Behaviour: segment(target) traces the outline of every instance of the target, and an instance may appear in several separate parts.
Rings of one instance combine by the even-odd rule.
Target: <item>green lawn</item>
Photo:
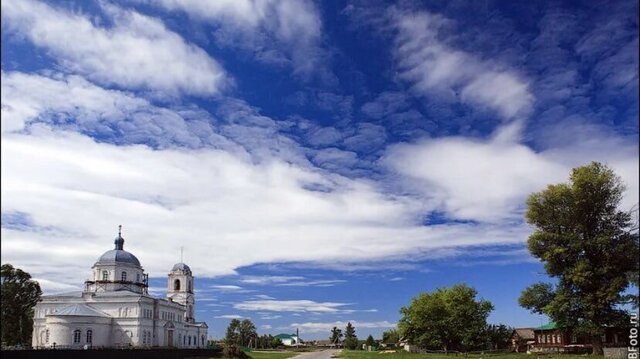
[[[414,354],[403,351],[399,351],[395,353],[391,353],[369,352],[361,351],[343,350],[339,357],[346,359],[481,359],[538,359],[577,359],[596,358],[589,355],[560,355],[556,354],[552,355],[548,354],[540,354],[539,357],[535,354],[527,355],[529,354],[519,353],[483,354],[477,354],[477,353],[465,355],[461,354],[457,355],[453,354],[446,355],[433,353],[421,354]]]
[[[289,358],[295,356],[300,353],[294,352],[248,352],[247,354],[253,359],[284,359]]]

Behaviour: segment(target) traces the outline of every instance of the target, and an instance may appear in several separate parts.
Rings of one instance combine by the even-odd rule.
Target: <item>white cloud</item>
[[[105,89],[95,85],[80,76],[55,74],[47,76],[17,72],[2,72],[1,98],[2,102],[2,132],[21,131],[33,123],[42,122],[54,125],[58,128],[64,128],[85,133],[98,134],[104,139],[120,143],[138,143],[142,142],[161,147],[180,145],[188,147],[201,147],[207,145],[229,149],[240,146],[213,132],[212,117],[199,111],[187,110],[177,111],[152,105],[146,100],[126,92]]]
[[[259,285],[269,285],[278,283],[278,284],[282,283],[286,283],[293,280],[300,280],[305,278],[301,276],[245,276],[238,281],[243,283]]]
[[[232,314],[227,314],[229,315],[224,315],[214,316],[214,318],[229,319],[238,319],[247,318],[240,315]]]
[[[224,292],[241,293],[251,292],[251,290],[246,289],[239,286],[233,285],[212,285],[210,287],[218,291]]]
[[[349,303],[325,302],[317,302],[310,300],[251,300],[249,301],[245,301],[234,304],[234,308],[241,310],[260,311],[291,312],[331,313],[339,312],[343,307],[349,305]]]
[[[421,96],[438,96],[442,99],[447,99],[494,110],[506,119],[526,116],[535,100],[528,88],[528,82],[513,70],[501,68],[470,53],[455,49],[447,44],[447,39],[442,38],[441,29],[452,26],[451,21],[439,15],[423,11],[417,11],[392,7],[389,11],[389,16],[396,33],[394,54],[399,70],[399,77],[411,84],[412,91]]]
[[[40,286],[41,290],[46,293],[56,293],[63,292],[80,291],[83,289],[81,285],[72,285],[58,282],[49,280],[45,278],[35,278],[34,276],[33,280],[37,281]]]
[[[73,284],[80,282],[95,259],[112,245],[111,237],[117,224],[123,224],[127,248],[137,255],[152,276],[162,276],[175,261],[179,247],[173,239],[180,238],[188,253],[185,259],[199,276],[213,276],[234,273],[235,268],[257,263],[282,262],[352,263],[392,257],[408,259],[407,255],[419,255],[440,247],[517,242],[524,240],[526,229],[487,226],[479,236],[474,225],[448,225],[425,227],[416,222],[426,207],[409,198],[388,196],[378,192],[370,183],[348,179],[273,159],[260,163],[220,150],[206,149],[191,151],[180,149],[154,150],[142,145],[120,146],[96,142],[83,135],[61,131],[53,132],[41,125],[33,125],[29,134],[3,133],[2,162],[2,213],[25,213],[34,229],[25,231],[3,226],[3,259],[22,266],[34,274]],[[306,189],[309,184],[322,184],[329,192]],[[330,246],[326,245],[327,238],[342,238]],[[42,232],[37,228],[55,228],[56,233]],[[68,266],[51,267],[54,262]],[[295,250],[291,250],[291,243],[296,243]]]
[[[299,287],[314,286],[325,287],[346,282],[345,280],[327,279],[309,280],[301,276],[246,276],[239,280],[240,282],[249,284],[260,285],[287,286]]]
[[[308,0],[247,0],[213,1],[183,0],[162,0],[154,3],[172,11],[183,11],[194,19],[215,24],[214,38],[220,46],[239,47],[253,54],[258,61],[274,64],[290,64],[295,73],[306,77],[323,70],[322,76],[329,76],[326,64],[327,53],[322,47],[322,23],[319,11],[313,2]]]
[[[492,140],[476,140],[468,138],[454,137],[426,140],[412,144],[401,144],[390,147],[384,160],[387,165],[406,179],[406,185],[422,195],[426,200],[440,204],[440,208],[452,218],[502,223],[506,221],[519,221],[522,217],[526,198],[530,193],[544,189],[548,184],[567,181],[571,168],[596,160],[607,163],[620,175],[628,187],[622,207],[628,211],[638,197],[638,178],[637,147],[632,143],[604,135],[590,137],[590,143],[581,142],[566,146],[553,148],[538,152],[522,144]]]
[[[395,327],[396,323],[391,323],[387,321],[361,321],[351,320],[349,321],[323,322],[315,322],[295,323],[291,324],[288,328],[299,328],[301,332],[310,333],[329,332],[334,327],[342,328],[346,327],[347,323],[350,322],[356,329],[367,328],[390,328]]]
[[[166,28],[162,22],[135,12],[121,9],[111,5],[104,5],[103,9],[113,23],[112,27],[102,27],[92,22],[89,17],[78,14],[35,1],[26,0],[2,2],[3,30],[17,31],[36,45],[47,49],[65,69],[85,75],[91,79],[105,84],[116,85],[126,88],[145,89],[171,94],[183,93],[201,95],[217,94],[228,82],[225,72],[217,61],[212,58],[202,49],[185,41],[182,37]]]

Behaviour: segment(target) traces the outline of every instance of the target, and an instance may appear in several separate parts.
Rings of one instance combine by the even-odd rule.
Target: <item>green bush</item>
[[[247,359],[251,358],[238,346],[234,345],[226,345],[223,350],[223,354],[222,352],[224,358],[243,359]]]

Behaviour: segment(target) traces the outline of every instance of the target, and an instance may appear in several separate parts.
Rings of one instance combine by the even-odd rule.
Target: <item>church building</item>
[[[32,344],[34,348],[141,347],[157,347],[202,348],[206,346],[208,327],[205,322],[196,322],[194,315],[195,299],[193,289],[194,279],[191,269],[184,263],[176,263],[168,274],[167,294],[165,298],[155,298],[148,294],[148,277],[136,256],[123,249],[124,243],[120,229],[115,242],[115,249],[105,252],[92,267],[91,279],[86,280],[83,291],[44,296],[35,308]]]

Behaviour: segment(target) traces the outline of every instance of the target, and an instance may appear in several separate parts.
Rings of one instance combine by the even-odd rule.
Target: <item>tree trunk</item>
[[[592,344],[593,351],[593,355],[603,355],[603,346],[602,339],[600,335],[593,335],[591,340]]]

